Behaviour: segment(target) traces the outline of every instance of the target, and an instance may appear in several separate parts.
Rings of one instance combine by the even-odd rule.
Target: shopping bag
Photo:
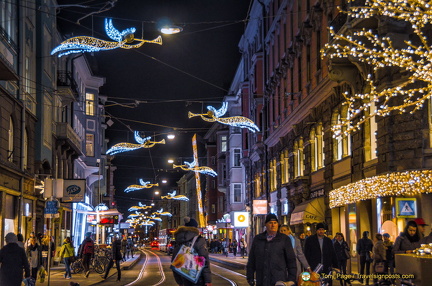
[[[170,268],[176,273],[187,279],[193,283],[197,283],[203,269],[205,265],[205,257],[199,256],[193,247],[198,237],[199,236],[195,236],[192,241],[190,246],[183,244],[180,249],[176,256],[173,260]]]
[[[36,282],[34,278],[30,277],[29,277],[27,278],[26,278],[22,281],[25,286],[35,286],[35,284]]]
[[[385,263],[383,262],[377,262],[374,267],[375,273],[384,273],[385,271]]]
[[[37,280],[41,283],[43,283],[45,280],[47,273],[44,267],[42,266],[41,266],[38,271],[37,276]]]

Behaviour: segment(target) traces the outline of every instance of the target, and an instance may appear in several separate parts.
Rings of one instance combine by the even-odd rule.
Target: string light
[[[346,12],[349,17],[362,19],[376,17],[386,17],[410,24],[413,32],[410,36],[410,40],[401,41],[400,37],[392,39],[387,35],[378,35],[376,30],[362,28],[350,34],[337,34],[331,26],[330,33],[334,39],[321,50],[322,56],[331,59],[348,58],[352,61],[363,63],[369,66],[373,72],[366,76],[365,82],[369,87],[365,93],[352,94],[344,93],[345,103],[348,107],[348,116],[332,127],[335,136],[347,135],[359,129],[362,124],[374,116],[387,116],[394,113],[401,114],[407,112],[413,113],[422,107],[424,103],[432,94],[432,66],[431,47],[426,36],[429,30],[429,25],[432,21],[432,12],[428,1],[391,0],[387,1],[377,0],[366,0],[364,5],[360,7],[351,7]],[[400,78],[394,81],[391,86],[380,86],[380,79],[376,76],[379,71],[387,68],[397,69]],[[376,104],[376,111],[366,114],[371,104]]]
[[[414,171],[395,172],[372,177],[363,179],[357,182],[346,185],[331,191],[329,194],[329,204],[330,208],[339,207],[349,204],[358,202],[358,201],[390,196],[414,196],[423,193],[432,193],[432,170],[412,170]]]
[[[133,206],[128,209],[128,211],[136,211],[141,209],[143,210],[147,209],[152,208],[152,206],[148,206],[140,202],[139,201],[138,206]]]
[[[150,43],[162,45],[162,38],[159,36],[153,40],[138,39],[133,36],[137,28],[129,28],[120,32],[112,25],[112,19],[105,19],[105,30],[108,37],[115,41],[107,41],[88,36],[79,36],[68,39],[64,41],[58,46],[52,50],[51,55],[58,53],[58,57],[60,57],[74,53],[91,52],[96,52],[104,50],[110,50],[120,48],[126,49],[139,48],[145,43]],[[133,41],[138,43],[132,45]]]
[[[197,163],[194,159],[194,161],[190,163],[188,162],[184,162],[184,165],[177,165],[173,164],[173,168],[180,168],[185,171],[192,171],[206,175],[209,175],[215,177],[217,176],[217,174],[212,168],[205,166],[197,166]]]
[[[228,102],[223,102],[221,108],[217,110],[211,106],[207,106],[208,112],[203,114],[197,114],[190,112],[187,113],[189,118],[200,116],[204,121],[211,122],[218,122],[222,124],[228,125],[241,128],[246,128],[253,132],[259,132],[259,128],[255,124],[253,121],[248,118],[241,116],[228,117],[224,118],[219,118],[227,113],[228,106]]]
[[[125,142],[116,144],[112,147],[106,152],[108,155],[112,155],[124,152],[135,150],[141,148],[151,148],[155,146],[157,144],[165,144],[165,140],[163,139],[160,141],[150,141],[151,136],[143,138],[139,135],[139,131],[134,131],[134,133],[135,141],[140,144],[126,143]]]
[[[175,189],[172,193],[168,193],[167,196],[161,196],[161,199],[171,199],[176,200],[189,201],[189,198],[183,195],[177,195],[176,197],[176,193]]]
[[[162,207],[161,209],[156,211],[157,212],[153,212],[152,215],[166,216],[170,216],[171,218],[172,214],[169,212],[164,212]]]
[[[146,188],[150,188],[155,186],[159,186],[159,184],[158,183],[154,184],[150,184],[150,181],[145,182],[141,179],[139,179],[141,185],[131,185],[127,187],[127,188],[123,191],[127,193],[129,192]]]
[[[162,221],[162,218],[158,217],[155,215],[151,215],[150,218],[152,220],[158,221]]]

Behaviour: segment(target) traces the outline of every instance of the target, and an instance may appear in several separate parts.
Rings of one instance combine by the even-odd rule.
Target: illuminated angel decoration
[[[176,197],[176,193],[175,189],[172,193],[168,193],[167,196],[161,196],[161,199],[171,199],[176,200],[189,201],[189,198],[185,197],[187,196],[181,195],[177,195]]]
[[[197,166],[197,162],[195,160],[191,163],[187,162],[184,162],[184,165],[177,165],[173,164],[173,168],[180,168],[185,171],[192,171],[200,173],[205,175],[209,175],[215,177],[217,176],[217,174],[212,168],[204,166]]]
[[[150,220],[161,221],[163,220],[161,218],[156,216],[157,215],[151,215],[150,218]]]
[[[128,218],[134,218],[142,216],[143,214],[137,211],[134,213],[129,215]]]
[[[134,131],[134,134],[135,140],[140,144],[126,143],[125,142],[116,144],[112,147],[106,152],[109,155],[113,155],[119,153],[135,150],[141,148],[151,148],[155,146],[157,144],[165,144],[165,140],[163,139],[160,141],[150,141],[151,136],[143,138],[139,135],[139,131]]]
[[[159,211],[158,209],[157,211],[152,213],[152,215],[167,216],[171,216],[173,215],[169,212],[164,212],[162,207]]]
[[[221,118],[227,112],[228,104],[227,102],[223,102],[221,108],[217,110],[211,106],[207,106],[208,112],[203,114],[196,114],[191,112],[187,113],[189,118],[200,116],[204,121],[213,122],[218,122],[222,124],[228,125],[241,128],[246,128],[253,132],[258,132],[260,131],[253,121],[248,118],[241,116],[235,116],[231,117]]]
[[[150,220],[146,220],[142,222],[141,221],[140,225],[145,226],[152,226],[156,223],[155,222]]]
[[[58,53],[58,57],[60,57],[74,53],[91,52],[95,52],[105,50],[111,50],[119,48],[128,49],[137,48],[141,47],[145,43],[150,43],[162,45],[162,39],[160,35],[155,40],[147,40],[135,38],[134,35],[136,28],[130,28],[126,29],[121,32],[114,28],[112,23],[112,19],[105,19],[105,30],[108,37],[114,41],[108,41],[88,36],[79,36],[68,39],[64,41],[58,46],[52,50],[51,55]]]
[[[125,193],[146,188],[150,188],[155,186],[159,186],[159,184],[158,183],[154,184],[150,184],[150,181],[146,182],[141,179],[139,179],[141,185],[131,185],[127,187],[124,191]]]

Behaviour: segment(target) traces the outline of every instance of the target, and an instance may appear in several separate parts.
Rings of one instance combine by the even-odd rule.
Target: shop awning
[[[314,223],[323,222],[325,219],[325,209],[324,198],[322,197],[306,201],[296,206],[292,214],[291,213],[290,225],[294,225],[304,223]]]

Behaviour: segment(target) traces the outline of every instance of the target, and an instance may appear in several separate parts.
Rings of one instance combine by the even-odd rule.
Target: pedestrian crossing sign
[[[396,198],[396,216],[402,218],[416,218],[417,216],[417,209],[416,198]]]

